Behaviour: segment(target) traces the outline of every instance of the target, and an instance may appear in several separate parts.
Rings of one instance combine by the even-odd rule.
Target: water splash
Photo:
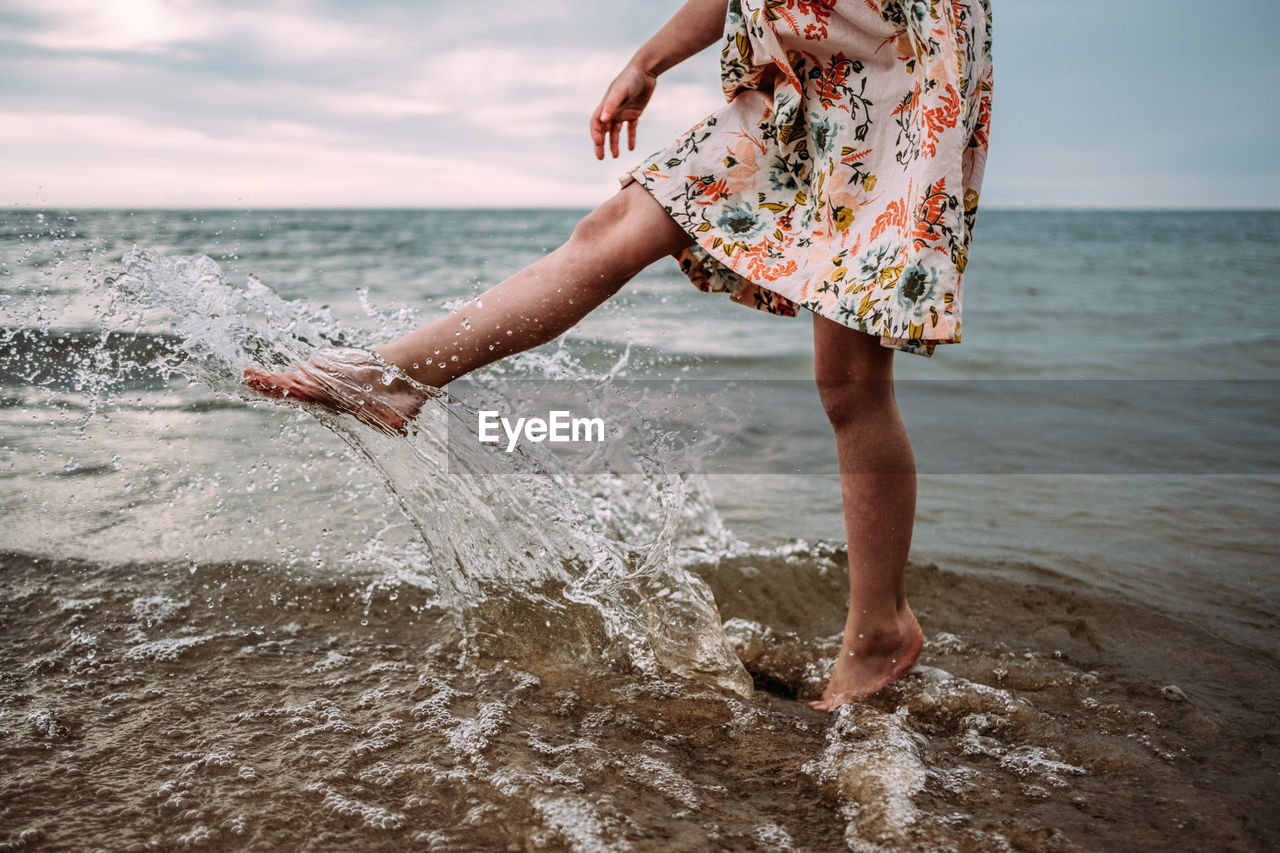
[[[345,416],[315,411],[318,418],[379,472],[391,493],[420,533],[442,598],[459,617],[466,654],[508,656],[514,651],[610,659],[649,671],[663,669],[709,681],[747,696],[752,685],[723,633],[714,599],[704,583],[678,566],[675,534],[690,521],[686,506],[706,520],[715,517],[705,497],[690,499],[691,481],[665,467],[660,448],[640,446],[631,449],[634,475],[573,476],[538,453],[510,454],[449,441],[450,432],[475,413],[463,402],[442,394],[428,398],[409,438],[380,434]],[[249,364],[281,366],[306,359],[317,347],[349,345],[359,335],[303,300],[284,300],[252,276],[243,289],[232,286],[217,263],[206,256],[172,257],[136,248],[123,257],[123,273],[106,279],[117,317],[138,325],[166,317],[177,344],[151,365],[157,370],[178,372],[219,392],[252,400],[239,378]],[[561,362],[555,366],[562,376],[572,369]],[[502,392],[492,382],[484,387],[490,394]],[[639,421],[638,413],[614,412]],[[724,533],[712,522],[711,536]]]

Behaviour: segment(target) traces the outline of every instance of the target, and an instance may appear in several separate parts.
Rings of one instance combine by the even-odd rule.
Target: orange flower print
[[[828,37],[827,25],[837,0],[765,0],[765,15],[768,20],[785,22],[789,30],[810,40],[820,40]]]
[[[751,247],[743,255],[741,259],[745,262],[749,278],[754,281],[774,281],[794,273],[798,267],[797,259],[781,257],[766,239]]]
[[[712,181],[710,177],[698,178],[690,175],[689,180],[694,181],[693,188],[693,195],[698,196],[697,205],[710,205],[724,198],[729,194],[726,179],[722,178]]]
[[[753,186],[760,167],[758,162],[760,157],[766,150],[765,146],[758,140],[745,133],[739,135],[729,147],[723,161],[724,176],[728,178],[731,192],[740,192]]]
[[[907,216],[906,199],[902,198],[890,202],[883,212],[876,218],[870,234],[872,240],[877,239],[889,229],[893,229],[901,233],[905,231],[907,224]],[[906,193],[911,194],[910,184]]]

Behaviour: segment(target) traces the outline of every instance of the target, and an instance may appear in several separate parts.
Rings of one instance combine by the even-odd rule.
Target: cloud
[[[362,56],[396,33],[369,28],[355,22],[327,18],[299,3],[239,7],[210,0],[126,0],[104,4],[101,0],[43,0],[38,4],[27,4],[31,14],[27,29],[12,27],[0,33],[21,43],[59,51],[186,55],[194,45],[232,39],[252,43],[265,53],[281,57],[302,58],[331,58],[335,56]]]
[[[601,165],[591,155],[586,121],[606,86],[630,55],[623,49],[570,49],[535,38],[523,43],[486,37],[421,53],[411,50],[414,38],[386,25],[378,38],[337,28],[338,19],[302,16],[298,9],[216,9],[214,3],[137,4],[135,17],[99,28],[105,18],[83,3],[57,0],[56,16],[86,13],[81,22],[63,25],[47,18],[27,26],[23,42],[40,50],[0,59],[0,71],[23,83],[0,98],[0,153],[4,158],[8,189],[22,204],[70,206],[251,206],[410,205],[415,206],[594,205],[617,189],[616,175],[723,102],[713,76],[701,87],[664,79],[642,125],[642,150]],[[298,63],[318,51],[363,60],[339,79]],[[405,58],[390,60],[366,49],[378,42]],[[240,42],[236,34],[251,30],[254,39]],[[277,49],[292,40],[309,46]]]
[[[54,50],[124,52],[151,52],[171,49],[174,45],[203,36],[209,24],[208,17],[198,3],[155,0],[133,0],[129,2],[108,4],[89,0],[46,0],[38,5],[27,4],[34,15],[28,32],[3,32],[7,36],[29,44]]]
[[[586,131],[588,115],[641,38],[638,33],[675,9],[677,2],[655,3],[643,9],[603,9],[574,0],[530,5],[482,0],[466,5],[373,2],[359,5],[312,2],[239,3],[210,0],[134,0],[106,4],[84,0],[25,2],[0,30],[0,72],[15,84],[0,96],[0,153],[8,191],[21,204],[77,206],[324,205],[592,205],[615,190],[617,174],[633,161],[596,163]],[[643,122],[637,161],[721,103],[712,62],[702,62],[700,87],[687,84],[683,69],[665,78]]]
[[[34,123],[14,114],[0,113],[0,146],[27,161],[62,163],[59,169],[37,169],[10,176],[9,186],[19,197],[59,199],[58,206],[210,206],[279,207],[299,204],[299,187],[306,187],[305,203],[320,206],[367,205],[374,193],[381,204],[415,206],[484,205],[498,193],[510,205],[541,206],[550,197],[584,205],[599,198],[600,180],[571,185],[499,162],[482,164],[447,152],[434,156],[374,147],[350,147],[307,126],[288,123],[265,124],[253,135],[222,138],[189,128],[159,125],[111,114],[51,114]],[[77,157],[76,152],[91,141],[99,156]]]
[[[451,107],[447,101],[410,97],[382,92],[327,92],[321,99],[324,105],[337,114],[361,118],[398,118],[441,115],[450,111]]]
[[[9,0],[0,16],[0,105],[7,125],[0,134],[0,180],[10,200],[23,205],[425,205],[592,204],[613,190],[615,173],[664,145],[722,103],[713,51],[665,74],[642,121],[635,159],[596,163],[586,133],[588,115],[632,51],[681,5],[679,0],[607,5],[579,0],[432,2],[305,0]],[[991,205],[1275,204],[1280,172],[1267,146],[1280,130],[1280,113],[1258,107],[1259,94],[1280,86],[1280,68],[1266,40],[1280,23],[1280,4],[1250,0],[1222,0],[1229,13],[1204,18],[1188,0],[1138,0],[1127,5],[1084,0],[1080,12],[1063,18],[1044,4],[1009,3],[996,13],[996,117],[983,201]],[[1242,30],[1232,22],[1242,18],[1257,24]]]

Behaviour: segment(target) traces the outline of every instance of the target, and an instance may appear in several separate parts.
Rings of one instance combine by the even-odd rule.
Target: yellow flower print
[[[891,287],[897,284],[905,267],[905,263],[892,266],[887,266],[882,269],[877,278],[876,283],[882,287]]]

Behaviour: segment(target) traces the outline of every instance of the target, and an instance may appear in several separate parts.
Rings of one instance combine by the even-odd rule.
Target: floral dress
[[[886,346],[930,356],[936,344],[960,341],[960,296],[987,151],[992,89],[990,9],[988,0],[729,0],[721,60],[722,83],[729,102],[623,178],[639,182],[696,241],[675,257],[694,284],[704,291],[728,291],[736,301],[777,314],[795,315],[799,306],[875,336]]]

